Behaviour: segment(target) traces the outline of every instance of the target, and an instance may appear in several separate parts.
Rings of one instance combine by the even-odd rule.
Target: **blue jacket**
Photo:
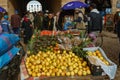
[[[11,32],[10,29],[10,22],[8,20],[4,20],[2,21],[1,22],[1,26],[3,30],[3,32],[11,33],[9,32]]]
[[[64,24],[64,30],[68,30],[69,26],[72,26],[72,23],[68,21]]]

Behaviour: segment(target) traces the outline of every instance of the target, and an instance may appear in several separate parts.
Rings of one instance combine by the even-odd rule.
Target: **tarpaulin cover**
[[[1,56],[0,57],[0,68],[1,68],[7,65],[12,59],[19,51],[20,49],[15,47],[15,46],[7,52]]]
[[[20,39],[17,35],[13,34],[2,33],[1,35],[0,33],[0,56],[5,53],[13,47]]]

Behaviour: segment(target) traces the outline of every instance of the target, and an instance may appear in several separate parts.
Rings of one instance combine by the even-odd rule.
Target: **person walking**
[[[62,24],[61,21],[62,19],[61,18],[63,17],[61,17],[61,13],[62,11],[60,11],[56,13],[56,29],[61,31],[62,30],[62,25],[61,25]],[[61,19],[61,20],[60,19]],[[61,26],[60,25],[61,25]]]
[[[42,30],[47,30],[48,24],[48,20],[49,20],[48,16],[48,12],[44,13],[43,19]]]
[[[4,15],[4,18],[1,22],[1,24],[2,32],[7,33],[12,33],[12,30],[10,26],[10,22],[8,20],[9,16],[8,18],[8,15]]]
[[[28,16],[25,15],[23,18],[22,27],[24,30],[24,43],[27,44],[31,38],[33,33],[33,28],[32,23],[28,17]]]
[[[32,23],[33,26],[34,24],[34,16],[32,12],[27,12],[28,17]]]
[[[119,15],[120,11],[118,9],[117,11],[114,15],[114,33],[117,33],[117,22],[118,24],[120,13]]]
[[[83,11],[85,10],[78,8],[76,8],[74,14],[74,16],[75,28],[80,29],[86,29],[85,24],[87,18],[84,14]]]
[[[54,22],[54,17],[53,13],[49,13],[48,16],[48,25],[47,29],[52,31],[53,30]]]
[[[117,11],[115,15],[115,20],[114,18],[115,21],[116,33],[120,44],[120,11]],[[120,66],[120,51],[119,53],[119,68]]]
[[[13,30],[14,33],[19,35],[20,31],[21,19],[22,18],[18,15],[18,11],[16,9],[15,14],[14,13],[11,17],[11,26]]]
[[[116,21],[116,29],[117,35],[119,39],[120,42],[120,12],[118,12],[118,17]]]
[[[51,13],[49,13],[47,17],[46,14],[43,19],[43,29],[46,30],[53,30],[54,22],[54,15]]]
[[[98,35],[98,34],[102,32],[103,24],[102,16],[101,16],[99,12],[96,8],[96,4],[92,3],[91,3],[89,7],[90,11],[90,13],[88,15],[88,26],[87,30],[88,30],[89,37],[93,39],[93,42],[95,42]]]
[[[35,17],[34,20],[34,25],[35,29],[40,30],[42,30],[43,20],[43,13],[42,12],[38,12]]]

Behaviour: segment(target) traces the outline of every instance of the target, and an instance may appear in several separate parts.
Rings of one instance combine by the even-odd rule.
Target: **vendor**
[[[90,3],[89,10],[90,8],[90,13],[88,15],[88,33],[90,38],[93,39],[93,42],[96,42],[97,38],[97,37],[102,31],[103,25],[103,21],[102,17],[99,12],[96,8],[97,7],[96,4],[92,3],[91,5]]]
[[[68,15],[65,16],[65,17],[64,30],[69,30],[67,29],[72,28],[72,20],[70,16]]]
[[[86,20],[84,15],[82,11],[83,11],[82,7],[80,10],[80,8],[76,8],[75,10],[74,17],[74,22],[76,23],[75,27],[78,29],[85,29],[85,24]]]

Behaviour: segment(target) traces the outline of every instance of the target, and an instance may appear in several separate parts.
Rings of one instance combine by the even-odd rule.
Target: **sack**
[[[2,33],[1,35],[0,33],[0,56],[5,53],[13,47],[20,39],[17,35],[13,34]]]
[[[15,47],[15,46],[7,52],[1,56],[0,57],[0,68],[1,68],[7,65],[12,59],[19,51],[20,49]]]

